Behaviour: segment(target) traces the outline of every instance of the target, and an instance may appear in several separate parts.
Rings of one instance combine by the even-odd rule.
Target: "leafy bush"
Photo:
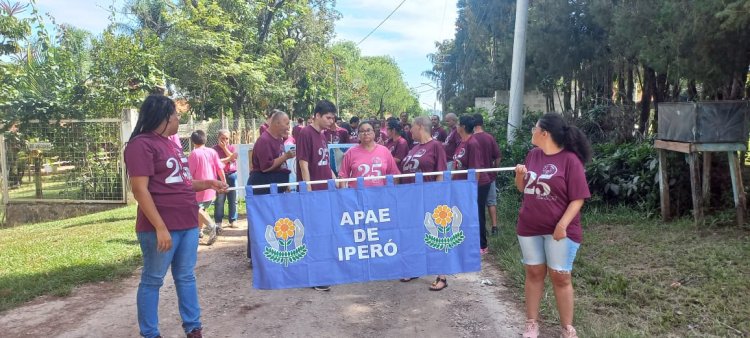
[[[591,162],[586,166],[586,173],[592,195],[595,195],[594,201],[598,199],[607,204],[624,204],[638,206],[645,210],[652,210],[659,205],[658,159],[651,141],[618,144],[614,143],[594,144],[594,155]]]

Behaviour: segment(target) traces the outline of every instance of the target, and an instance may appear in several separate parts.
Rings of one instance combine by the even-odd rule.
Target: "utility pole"
[[[526,46],[526,34],[529,0],[517,0],[513,50],[512,62],[511,85],[509,96],[509,113],[508,120],[507,139],[509,144],[514,142],[516,129],[521,126],[523,109],[524,84],[525,68]]]

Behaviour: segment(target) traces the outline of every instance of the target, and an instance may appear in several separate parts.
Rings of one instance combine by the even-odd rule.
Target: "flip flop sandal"
[[[439,291],[444,289],[449,286],[448,285],[446,278],[442,278],[438,277],[432,284],[430,288],[428,289],[431,291]],[[443,286],[438,288],[439,287],[435,287],[441,282],[443,283]]]
[[[404,278],[400,279],[400,282],[409,282],[413,280],[420,278],[418,277],[413,277],[409,278]]]

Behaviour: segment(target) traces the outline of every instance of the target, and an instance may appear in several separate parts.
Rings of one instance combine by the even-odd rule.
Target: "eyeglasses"
[[[360,130],[359,133],[362,134],[370,133],[374,133],[374,130],[372,129],[367,129],[363,130]]]
[[[535,126],[531,128],[531,132],[532,134],[537,131],[542,129],[540,128],[542,127],[539,127]]]

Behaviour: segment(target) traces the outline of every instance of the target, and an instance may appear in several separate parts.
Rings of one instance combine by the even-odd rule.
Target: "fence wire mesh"
[[[259,129],[265,120],[255,119],[241,119],[237,121],[216,119],[206,121],[189,121],[184,124],[180,124],[178,132],[184,152],[189,152],[193,149],[190,139],[192,132],[198,130],[202,130],[206,133],[207,139],[206,146],[211,147],[215,146],[218,142],[219,132],[223,129],[230,130],[230,143],[235,144],[242,144],[253,143],[259,135]]]
[[[99,119],[95,120],[70,120],[51,123],[41,122],[30,122],[19,125],[17,132],[10,131],[5,133],[4,142],[8,183],[8,200],[64,200],[87,201],[124,201],[121,130],[122,121],[116,119]]]

